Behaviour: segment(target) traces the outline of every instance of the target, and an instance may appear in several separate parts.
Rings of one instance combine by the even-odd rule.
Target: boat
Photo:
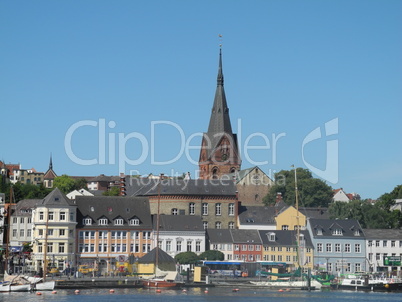
[[[24,278],[29,281],[32,286],[31,290],[39,290],[43,291],[50,290],[48,291],[54,290],[56,282],[54,281],[46,281],[42,278],[26,276]]]
[[[380,276],[365,274],[348,274],[345,278],[339,279],[334,282],[330,285],[332,289],[350,290],[377,291],[402,291],[402,278],[388,278]]]
[[[180,275],[175,271],[170,271],[166,272],[163,272],[164,276],[149,278],[151,279],[144,279],[141,281],[144,288],[170,288],[172,289],[177,288],[181,288],[185,283],[180,279],[182,279]],[[162,270],[158,272],[162,273]]]
[[[27,292],[31,290],[31,284],[27,283],[28,284],[22,284],[7,282],[2,282],[4,283],[0,284],[0,292]]]
[[[304,289],[318,290],[321,289],[322,285],[321,283],[313,279],[310,282],[310,286],[308,285],[308,281],[304,280],[280,280],[280,279],[276,281],[250,281],[250,284],[252,284],[256,286],[271,287],[276,288],[280,287],[281,288]]]

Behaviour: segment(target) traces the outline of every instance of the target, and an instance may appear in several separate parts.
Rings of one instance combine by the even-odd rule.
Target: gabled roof
[[[366,239],[373,240],[401,240],[402,238],[402,229],[364,229],[364,232]]]
[[[165,271],[175,271],[176,269],[176,263],[174,259],[164,251],[159,248],[155,248],[149,252],[142,257],[138,260],[138,263],[143,264],[155,264],[156,260],[156,254],[158,251],[158,268]]]
[[[231,233],[229,229],[207,229],[207,235],[211,244],[217,243],[215,244],[222,243],[233,243],[233,241]]]
[[[269,231],[265,230],[261,230],[259,231],[258,231],[262,241],[263,245],[276,246],[296,246],[297,232],[296,230],[275,230]],[[305,242],[305,246],[308,247],[313,247],[309,232],[305,230],[301,230],[300,234],[304,235]],[[269,234],[275,234],[275,241],[270,241],[269,238]]]
[[[235,198],[237,189],[233,181],[232,180],[188,179],[166,179],[161,182],[160,189],[160,195],[169,195],[198,196],[230,196]],[[159,187],[158,189],[159,179],[133,178],[126,177],[126,192],[127,196],[157,196],[159,193]]]
[[[289,206],[282,201],[272,206],[268,206],[264,207],[260,206],[241,206],[239,210],[239,221],[240,225],[275,225],[276,223],[275,219],[276,215],[280,213],[283,210],[288,208]]]
[[[113,224],[105,226],[97,226],[97,228],[128,228],[129,220],[136,216],[140,221],[140,226],[135,226],[129,225],[130,228],[137,229],[152,229],[152,222],[148,198],[144,197],[127,197],[105,196],[77,196],[76,198],[78,226],[80,228],[93,228],[93,226],[83,226],[83,218],[89,217],[93,219],[95,224],[100,217],[105,217],[111,222],[118,217],[122,217],[125,223],[121,226],[114,226]]]
[[[329,215],[328,208],[323,208],[319,207],[315,208],[301,207],[299,207],[299,212],[303,214],[308,218],[325,219],[329,219]]]
[[[179,215],[160,215],[159,228],[160,232],[179,231],[194,231],[205,232],[202,222],[201,216]],[[157,228],[157,219],[156,215],[153,215],[153,227],[155,231]]]
[[[43,201],[41,200],[43,199],[23,199],[25,200],[20,200],[16,205],[14,215],[19,216],[32,216],[31,210],[36,207],[37,204]]]
[[[343,219],[345,220],[337,219],[315,219],[313,218],[308,220],[308,224],[309,223],[313,232],[313,236],[323,238],[327,237],[336,238],[364,238],[364,233],[358,221],[354,219]],[[332,234],[334,229],[342,229],[342,236]],[[322,235],[317,235],[318,230],[322,230]],[[360,236],[355,236],[355,231],[359,231]]]
[[[246,229],[231,229],[230,231],[233,239],[233,243],[240,244],[262,244],[261,239],[257,230],[251,229],[250,230]]]
[[[74,204],[71,200],[67,198],[65,194],[63,193],[57,187],[51,191],[41,202],[36,205],[39,206],[44,206],[48,207],[57,206],[74,206]]]

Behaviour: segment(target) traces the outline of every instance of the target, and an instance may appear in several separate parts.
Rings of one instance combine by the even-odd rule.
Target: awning
[[[21,252],[22,248],[22,246],[12,246],[9,248],[11,252]]]

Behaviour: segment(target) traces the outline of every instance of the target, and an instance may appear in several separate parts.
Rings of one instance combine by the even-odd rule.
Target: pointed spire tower
[[[47,188],[52,188],[53,186],[53,182],[57,175],[53,170],[52,158],[52,154],[50,154],[50,157],[49,168],[45,174],[44,175],[44,186]]]
[[[200,177],[202,179],[217,179],[223,176],[240,170],[241,162],[240,155],[238,151],[237,135],[232,133],[232,129],[230,119],[224,88],[224,80],[222,66],[222,51],[220,47],[218,72],[217,81],[217,86],[213,105],[208,130],[208,132],[203,134],[203,137],[199,161]]]

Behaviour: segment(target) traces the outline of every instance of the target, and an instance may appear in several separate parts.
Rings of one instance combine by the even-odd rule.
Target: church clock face
[[[227,154],[223,154],[221,157],[222,160],[225,161],[227,160]]]

